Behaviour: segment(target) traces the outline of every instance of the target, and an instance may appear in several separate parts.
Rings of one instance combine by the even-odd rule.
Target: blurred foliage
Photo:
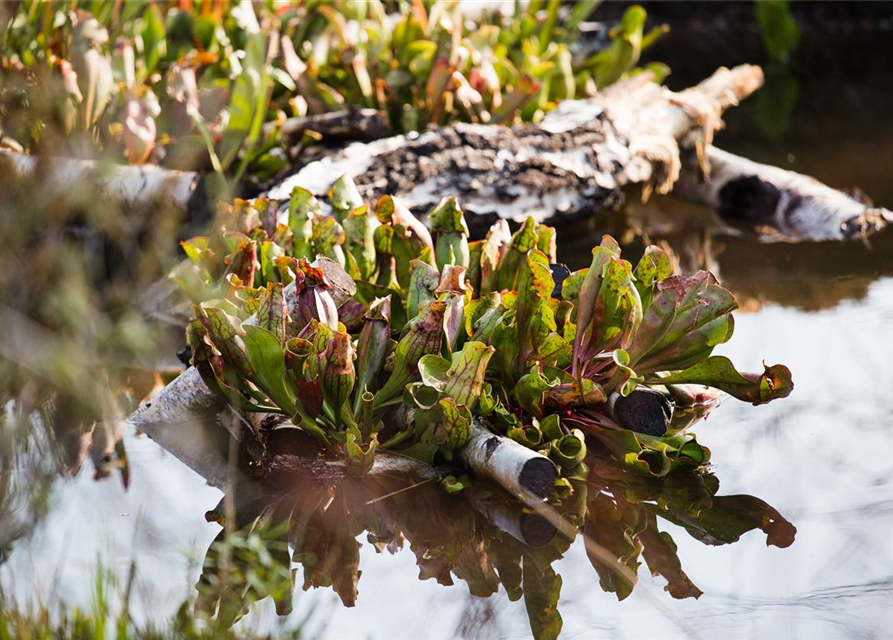
[[[126,485],[126,461],[116,425],[158,382],[154,370],[168,366],[159,356],[158,346],[164,339],[164,327],[147,317],[139,298],[176,261],[176,235],[181,216],[157,206],[151,224],[137,212],[122,211],[117,203],[96,200],[94,194],[80,190],[56,197],[45,186],[53,177],[40,174],[34,181],[21,182],[9,174],[0,175],[0,258],[5,266],[0,275],[0,320],[8,330],[0,338],[0,395],[2,428],[16,452],[40,443],[40,432],[56,433],[61,446],[45,450],[45,466],[54,463],[60,473],[75,472],[89,455],[99,477],[120,469]]]
[[[456,121],[507,123],[538,120],[560,100],[587,96],[637,70],[638,57],[667,27],[644,31],[645,10],[631,6],[618,26],[609,32],[586,21],[600,1],[584,0],[569,7],[556,0],[530,2],[525,11],[516,2],[513,13],[479,11],[474,21],[461,13],[471,6],[450,0],[385,2],[231,2],[224,0],[154,2],[25,0],[0,6],[0,66],[4,71],[0,94],[0,131],[9,146],[86,156],[102,149],[109,158],[137,163],[151,162],[174,168],[212,170],[236,184],[244,176],[268,179],[288,163],[276,131],[288,116],[317,115],[358,105],[381,110],[393,132],[406,132]],[[659,80],[669,71],[661,65],[650,65]]]
[[[755,101],[755,116],[758,124],[763,133],[768,139],[776,142],[782,139],[789,129],[791,117],[798,100],[800,88],[799,83],[791,68],[792,58],[799,42],[799,30],[790,8],[789,0],[755,0],[756,13],[769,59],[765,69],[765,86],[757,95]]]
[[[114,637],[118,640],[267,640],[274,638],[296,640],[314,636],[315,632],[308,632],[308,626],[314,623],[312,614],[303,619],[279,626],[271,633],[258,633],[248,629],[233,629],[231,623],[227,624],[217,620],[197,621],[190,610],[196,603],[188,599],[168,621],[139,623],[130,614],[130,601],[135,579],[135,565],[131,565],[127,580],[119,585],[118,577],[100,565],[95,574],[92,603],[89,608],[67,607],[63,602],[54,607],[39,603],[29,608],[21,608],[5,594],[0,593],[0,640],[103,640]]]
[[[757,17],[762,33],[767,52],[773,60],[786,63],[790,61],[791,55],[796,48],[799,41],[799,30],[796,22],[791,13],[788,0],[756,0],[755,4]]]

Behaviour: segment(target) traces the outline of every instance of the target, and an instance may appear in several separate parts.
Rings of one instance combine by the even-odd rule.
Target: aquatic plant
[[[502,220],[481,241],[469,242],[463,212],[455,198],[446,199],[428,213],[432,233],[396,198],[383,195],[373,207],[362,202],[349,178],[340,179],[328,195],[329,216],[320,200],[298,186],[286,209],[269,200],[239,201],[219,209],[219,234],[183,242],[189,260],[173,274],[195,297],[195,318],[186,329],[193,363],[209,388],[235,408],[247,412],[278,413],[315,438],[320,447],[343,457],[350,473],[362,474],[370,470],[376,451],[391,450],[429,463],[438,458],[450,460],[481,424],[551,458],[560,468],[572,470],[587,455],[586,435],[596,439],[629,472],[655,476],[706,465],[711,453],[683,428],[683,409],[715,397],[719,391],[756,405],[787,396],[793,387],[789,370],[782,365],[767,366],[761,373],[739,373],[726,357],[712,355],[714,348],[732,338],[735,299],[709,272],[674,276],[669,256],[657,246],[648,247],[636,266],[621,258],[620,246],[607,235],[592,252],[591,267],[571,273],[556,263],[556,231],[531,217],[513,234]],[[263,451],[269,432],[253,420],[253,435]]]

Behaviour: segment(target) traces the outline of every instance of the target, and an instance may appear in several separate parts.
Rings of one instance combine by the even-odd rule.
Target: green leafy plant
[[[395,198],[384,196],[373,207],[360,201],[348,178],[341,178],[329,196],[333,216],[323,214],[321,204],[303,189],[295,188],[287,210],[263,199],[222,207],[220,237],[194,238],[183,244],[190,261],[175,274],[190,273],[215,299],[195,301],[196,317],[187,331],[193,362],[210,388],[240,410],[282,413],[326,449],[344,456],[351,472],[367,472],[377,450],[389,449],[426,462],[448,457],[467,442],[477,419],[571,471],[586,455],[586,435],[596,439],[629,472],[655,476],[707,464],[711,453],[670,416],[711,395],[697,390],[706,386],[757,405],[786,396],[793,389],[789,370],[778,364],[758,373],[739,373],[726,357],[711,355],[714,348],[732,338],[734,298],[709,272],[674,276],[669,258],[659,247],[648,247],[636,266],[622,259],[619,245],[607,235],[593,251],[591,267],[570,274],[555,286],[555,231],[529,218],[513,235],[502,221],[481,241],[468,243],[463,214],[457,200],[447,198],[430,212],[433,235]],[[315,254],[328,257],[329,275],[354,284],[357,292],[336,304],[329,279],[320,264],[307,261]],[[414,419],[398,427],[394,410],[410,410]],[[266,433],[253,434],[263,444]]]
[[[309,130],[296,142],[278,134],[287,117],[319,115],[357,105],[379,110],[394,134],[459,121],[509,124],[518,120],[536,121],[563,99],[586,96],[637,70],[639,56],[667,27],[644,33],[645,11],[631,6],[603,52],[580,38],[580,26],[599,3],[588,0],[563,13],[560,2],[536,3],[510,15],[483,13],[475,24],[462,15],[459,2],[400,3],[392,16],[382,2],[332,3],[316,0],[280,6],[272,2],[161,3],[153,1],[110,3],[25,1],[0,10],[0,64],[6,76],[0,88],[0,130],[7,145],[33,150],[52,146],[55,154],[95,155],[99,148],[107,158],[137,164],[154,163],[177,169],[214,170],[222,196],[229,199],[246,177],[260,182],[275,175],[291,162],[281,147],[311,145],[320,135]],[[650,66],[660,80],[667,68]]]

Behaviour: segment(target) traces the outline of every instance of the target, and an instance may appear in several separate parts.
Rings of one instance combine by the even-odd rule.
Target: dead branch
[[[761,238],[769,240],[810,241],[843,240],[864,237],[882,228],[893,219],[893,212],[873,206],[863,198],[851,196],[823,184],[814,178],[740,157],[711,146],[706,152],[710,168],[709,176],[705,181],[691,162],[686,163],[674,194],[713,207],[726,223],[759,231]]]
[[[342,173],[351,175],[367,199],[385,193],[399,196],[412,207],[428,208],[447,194],[457,195],[470,215],[469,222],[483,228],[498,217],[516,220],[530,213],[550,222],[618,207],[622,200],[621,187],[641,182],[663,193],[670,190],[678,177],[680,166],[678,140],[689,135],[701,149],[706,147],[721,124],[720,114],[761,86],[762,73],[759,67],[745,65],[732,70],[722,69],[697,86],[678,94],[651,82],[645,75],[617,84],[594,100],[564,102],[539,125],[526,124],[513,127],[460,124],[415,135],[391,137],[366,144],[354,143],[341,152],[311,163],[270,191],[269,197],[285,199],[297,185],[322,194]]]

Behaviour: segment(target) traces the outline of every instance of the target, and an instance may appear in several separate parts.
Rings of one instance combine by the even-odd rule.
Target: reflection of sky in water
[[[599,589],[597,576],[578,543],[554,566],[564,579],[560,604],[565,636],[625,638],[684,636],[693,630],[705,637],[876,637],[893,625],[893,549],[888,525],[893,504],[893,459],[887,454],[893,407],[886,382],[893,379],[893,342],[885,337],[893,323],[893,278],[871,284],[866,298],[814,313],[768,305],[753,314],[738,314],[735,338],[719,350],[746,370],[759,370],[761,358],[791,366],[797,387],[791,398],[757,409],[728,399],[695,431],[712,450],[721,495],[748,493],[767,501],[798,527],[797,541],[788,550],[765,546],[765,535],[753,531],[733,545],[708,548],[682,530],[661,520],[660,528],[673,534],[685,572],[706,593],[698,600],[675,601],[662,591],[663,579],[652,579],[643,565],[634,595],[622,603]],[[55,508],[32,536],[15,544],[9,561],[0,568],[0,580],[25,600],[39,598],[89,605],[97,557],[124,575],[133,557],[139,562],[135,614],[161,620],[169,616],[194,586],[201,558],[219,528],[204,521],[204,512],[216,505],[221,494],[147,439],[127,437],[132,469],[131,491],[125,493],[117,481],[94,482],[88,470],[55,491]],[[330,589],[296,594],[297,615],[323,603],[332,616],[327,637],[450,637],[455,636],[528,637],[529,629],[523,602],[510,603],[502,592],[487,601],[471,599],[463,582],[447,589],[431,581],[420,582],[414,556],[406,548],[395,556],[377,553],[363,540],[358,606],[342,609]],[[265,601],[258,606],[264,620],[272,615],[272,603]]]

